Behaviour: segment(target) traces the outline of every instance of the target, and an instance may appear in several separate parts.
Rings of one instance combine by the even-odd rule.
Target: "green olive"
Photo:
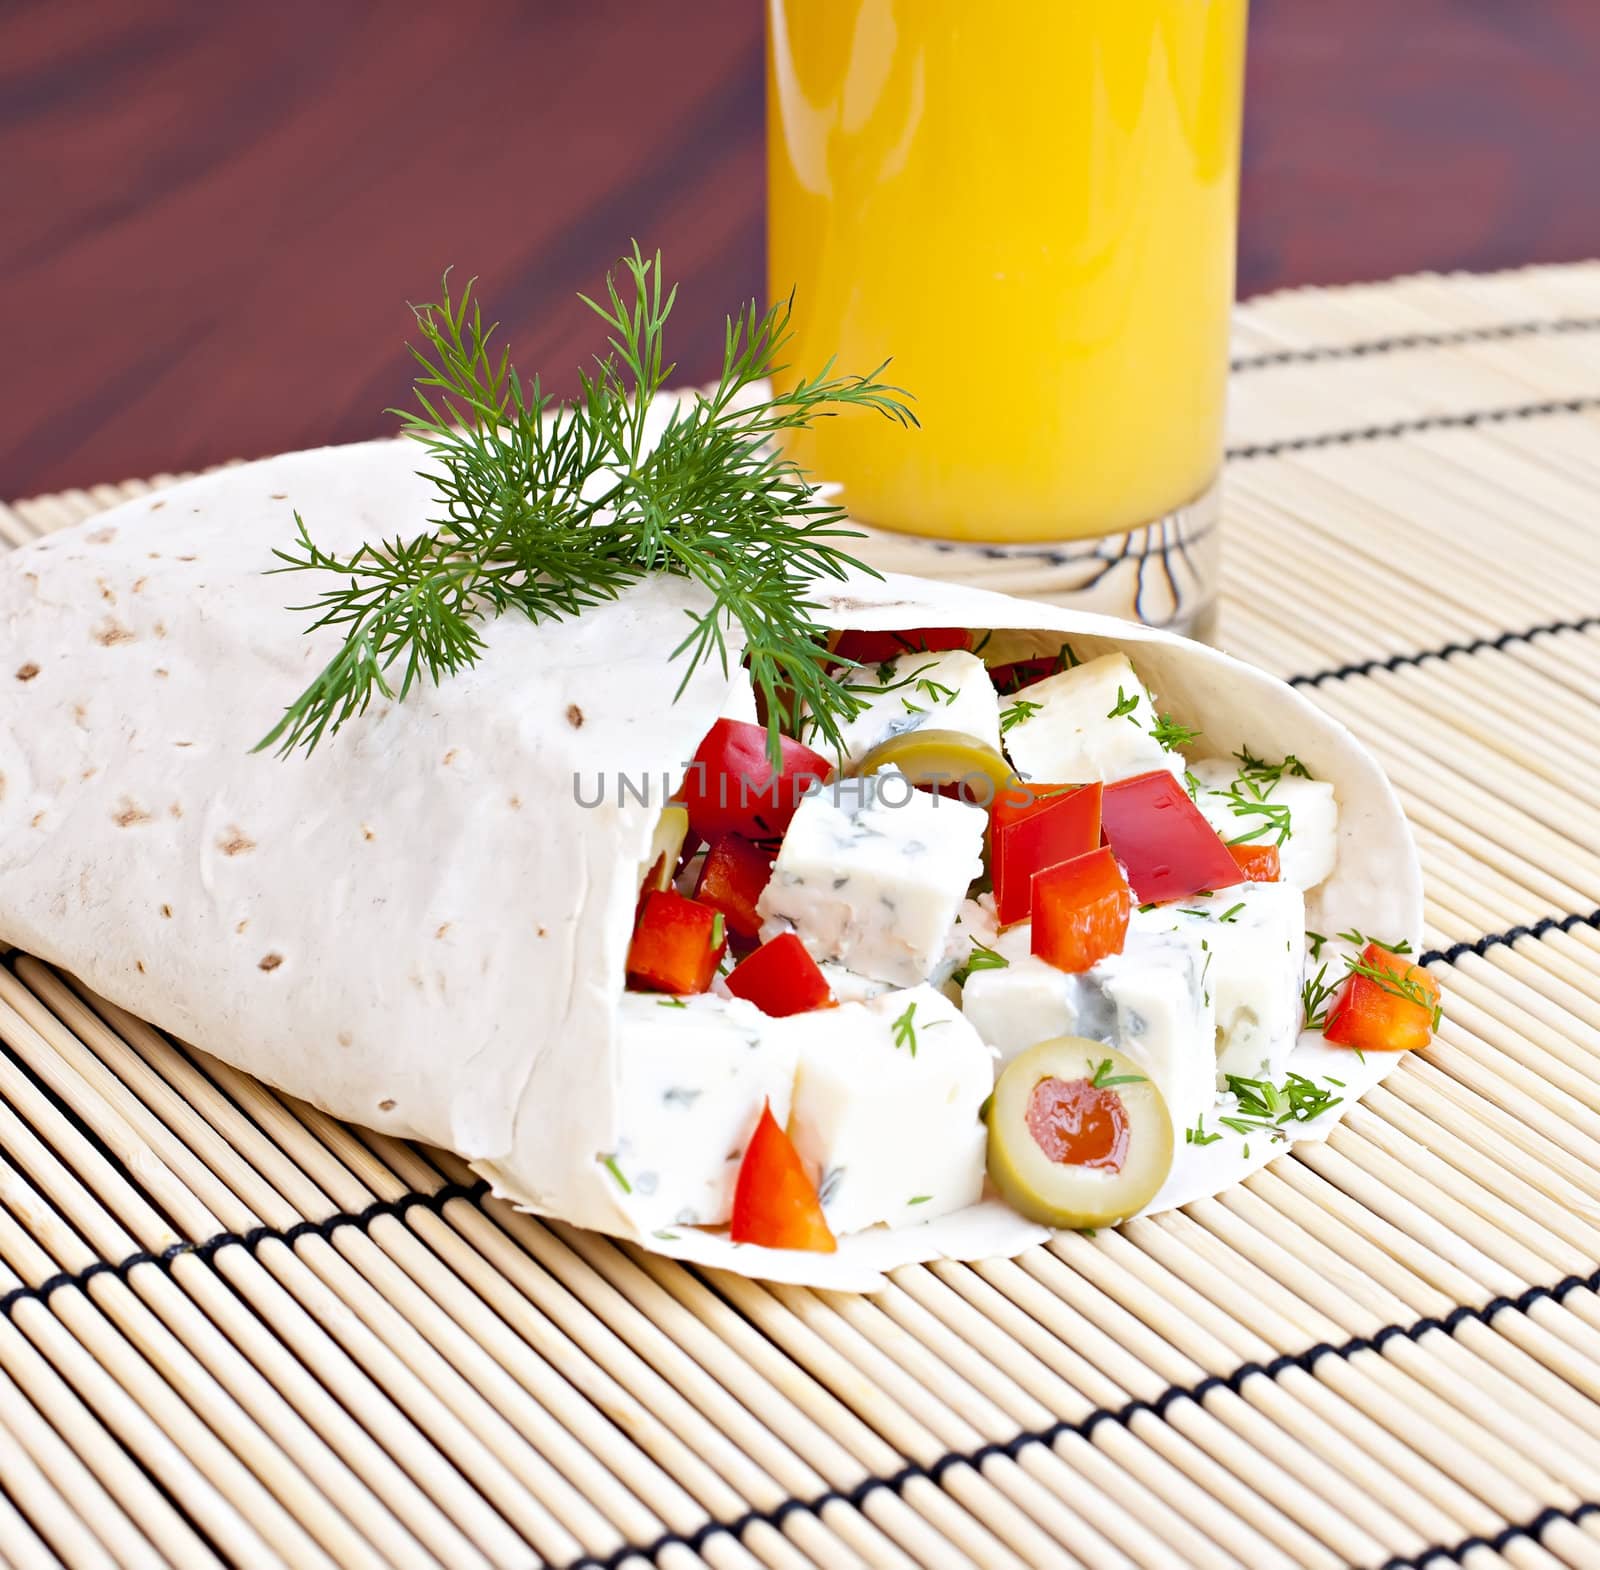
[[[689,821],[686,807],[679,802],[669,802],[662,810],[656,824],[650,848],[639,870],[640,894],[648,891],[664,891],[670,887],[688,834]]]
[[[998,794],[1019,782],[1010,764],[997,752],[971,736],[953,730],[917,728],[889,738],[868,751],[852,771],[858,775],[869,775],[892,766],[905,775],[913,786],[936,787],[961,783],[969,797],[988,809]]]
[[[988,1173],[1004,1199],[1024,1216],[1057,1228],[1082,1229],[1113,1225],[1141,1210],[1157,1193],[1172,1167],[1174,1147],[1170,1117],[1159,1090],[1127,1056],[1101,1043],[1079,1037],[1060,1037],[1038,1043],[1017,1056],[1002,1071],[988,1106]]]

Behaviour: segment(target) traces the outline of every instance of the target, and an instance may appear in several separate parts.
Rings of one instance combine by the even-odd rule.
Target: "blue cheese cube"
[[[1013,765],[1027,778],[1048,783],[1112,782],[1159,769],[1169,769],[1181,778],[1185,765],[1183,757],[1156,740],[1157,713],[1150,695],[1125,654],[1110,653],[1030,685],[1008,700],[1005,746]]]
[[[764,922],[787,921],[816,960],[837,962],[861,976],[909,987],[926,980],[949,961],[946,951],[960,903],[981,871],[982,843],[988,815],[980,807],[913,788],[899,771],[888,770],[872,776],[837,780],[804,797],[786,833],[771,878],[757,905]]]
[[[773,1023],[747,1002],[708,994],[680,1000],[627,992],[621,1000],[618,1047],[618,1142],[602,1159],[619,1189],[619,1205],[645,1233],[681,1225],[718,1225],[728,1222],[739,1164],[766,1100],[780,1124],[789,1116],[800,1038],[796,1032],[772,1030]]]
[[[1191,766],[1195,803],[1225,842],[1279,846],[1281,880],[1302,890],[1312,889],[1332,873],[1337,855],[1338,808],[1332,784],[1289,773],[1243,768],[1235,759],[1202,759]]]
[[[1008,959],[1008,966],[970,972],[963,988],[962,1011],[1004,1063],[1039,1041],[1072,1034],[1115,1046],[1131,1057],[1161,1090],[1179,1139],[1215,1101],[1215,1010],[1206,972],[1211,957],[1200,934],[1130,928],[1124,951],[1077,975],[1059,971],[1028,953],[1028,923],[1002,933],[991,946]]]
[[[1132,921],[1148,930],[1182,932],[1209,945],[1210,962],[1205,981],[1216,1014],[1216,1067],[1219,1080],[1228,1073],[1251,1079],[1281,1079],[1300,1030],[1301,983],[1305,945],[1305,908],[1302,890],[1288,883],[1247,883],[1215,895],[1134,914]]]
[[[843,769],[854,767],[876,746],[896,736],[922,728],[961,732],[997,751],[1000,747],[999,699],[984,663],[970,652],[904,653],[881,666],[860,668],[847,678],[856,696],[866,703],[860,714],[841,728],[845,747],[839,763]]]
[[[960,1011],[933,987],[921,986],[838,1007],[822,1022],[802,1018],[780,1022],[802,1039],[789,1129],[797,1150],[818,1176],[818,1191],[830,1226],[839,1236],[879,1225],[913,1225],[968,1206],[982,1197],[987,1136],[978,1111],[994,1085],[993,1057]]]

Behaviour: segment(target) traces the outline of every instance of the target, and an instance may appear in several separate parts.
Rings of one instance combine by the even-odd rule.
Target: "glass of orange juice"
[[[819,423],[791,454],[821,480],[837,482],[850,515],[871,529],[863,554],[878,565],[960,578],[1193,631],[1203,625],[1219,567],[1218,494],[1233,283],[1247,0],[768,0],[769,281],[775,298],[796,292],[793,367],[866,370],[892,358],[887,378],[913,393],[920,431],[855,412]]]

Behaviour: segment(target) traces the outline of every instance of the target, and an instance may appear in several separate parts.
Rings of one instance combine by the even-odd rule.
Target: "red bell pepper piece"
[[[1353,972],[1329,1009],[1324,1030],[1326,1041],[1364,1051],[1396,1052],[1426,1048],[1436,1024],[1441,993],[1437,981],[1425,969],[1375,943],[1368,943],[1360,956],[1359,969]]]
[[[1070,668],[1073,662],[1065,651],[1060,654],[1035,656],[991,667],[988,673],[998,693],[1003,696],[1014,694],[1032,684]]]
[[[744,1154],[736,1180],[730,1231],[732,1242],[830,1253],[836,1251],[837,1243],[827,1223],[817,1192],[791,1140],[772,1116],[769,1103],[764,1103],[760,1120]]]
[[[691,828],[709,841],[723,834],[734,833],[753,840],[782,835],[810,784],[827,780],[832,768],[824,757],[792,738],[780,737],[781,761],[775,773],[768,756],[768,734],[765,726],[720,718],[703,739],[688,770],[681,795],[688,810]]]
[[[1103,786],[1097,782],[1082,786],[1049,786],[1031,785],[1000,794],[991,813],[991,870],[997,918],[1004,927],[1028,918],[1030,905],[1030,879],[1035,872],[1099,848]],[[1019,804],[1028,791],[1034,794],[1033,802]]]
[[[729,931],[742,939],[758,939],[761,920],[756,907],[759,896],[770,879],[773,854],[739,835],[719,835],[708,847],[694,891],[694,899],[723,913]]]
[[[824,975],[798,936],[790,931],[770,940],[745,958],[727,975],[727,986],[734,995],[749,1001],[768,1016],[784,1017],[836,1005]]]
[[[965,628],[920,628],[901,632],[887,632],[848,630],[840,634],[831,653],[840,660],[849,660],[861,665],[875,665],[909,652],[936,652],[968,648],[969,634]]]
[[[1226,887],[1240,881],[1238,867],[1227,847],[1196,806],[1179,780],[1166,770],[1157,770],[1105,786],[1102,807],[1103,837],[1125,869],[1133,892],[1141,903],[1166,902]]]
[[[1240,843],[1226,846],[1240,874],[1236,881],[1247,882],[1278,882],[1281,877],[1281,861],[1277,845],[1244,844]]]
[[[1131,908],[1129,885],[1110,848],[1102,847],[1033,874],[1031,894],[1031,952],[1062,971],[1081,972],[1107,957],[1123,951]]]
[[[628,984],[638,989],[681,994],[704,993],[709,987],[726,944],[723,914],[671,890],[651,892],[646,898],[630,946],[626,967]]]

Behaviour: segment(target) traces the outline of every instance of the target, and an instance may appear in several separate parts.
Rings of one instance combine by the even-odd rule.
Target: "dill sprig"
[[[648,409],[675,370],[663,354],[663,332],[677,293],[663,288],[659,253],[648,260],[636,245],[622,263],[622,289],[608,272],[604,302],[580,296],[605,326],[610,351],[581,376],[579,397],[560,408],[535,379],[524,384],[468,286],[453,298],[447,273],[439,302],[412,308],[423,343],[410,348],[419,366],[413,411],[391,410],[428,456],[437,509],[431,533],[367,543],[348,557],[322,551],[297,512],[298,537],[272,572],[316,572],[324,583],[312,601],[291,608],[315,614],[308,630],[339,628],[345,642],[257,747],[310,750],[381,696],[401,702],[420,680],[438,683],[483,657],[482,622],[513,610],[537,622],[576,616],[657,572],[696,580],[710,597],[670,656],[685,659],[680,692],[705,662],[731,669],[733,629],[741,635],[752,683],[767,705],[770,750],[777,761],[779,716],[807,711],[827,741],[842,748],[839,730],[862,706],[831,667],[807,583],[869,569],[832,542],[858,536],[773,441],[847,407],[863,408],[914,425],[902,390],[878,381],[884,366],[865,376],[834,375],[831,363],[787,392],[763,396],[754,390],[775,370],[790,333],[792,298],[759,315],[754,303],[726,324],[722,372],[714,389],[680,401],[655,440]]]

